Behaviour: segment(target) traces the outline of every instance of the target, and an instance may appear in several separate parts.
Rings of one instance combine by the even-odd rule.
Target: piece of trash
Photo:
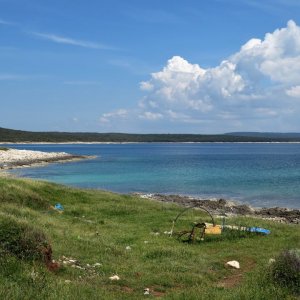
[[[71,280],[65,280],[65,283],[69,284],[70,282],[71,284]]]
[[[164,231],[164,234],[169,235],[173,234],[172,233],[171,231]]]
[[[150,289],[149,288],[145,288],[144,291],[144,295],[149,295],[150,293]]]
[[[64,206],[63,208],[62,204],[58,203],[56,204],[55,204],[54,208],[59,211],[64,211]]]
[[[152,232],[149,234],[157,236],[161,234],[158,232]]]
[[[232,260],[234,261],[229,261],[225,264],[227,265],[234,268],[239,269],[240,269],[240,265],[238,261]]]
[[[118,275],[114,275],[108,278],[111,280],[120,280],[120,277]]]
[[[251,232],[261,233],[266,235],[270,234],[270,230],[258,227],[251,227],[247,229]]]
[[[145,244],[148,244],[150,242],[148,241],[144,241]]]
[[[100,263],[96,263],[92,266],[95,267],[99,267],[103,265]]]
[[[131,247],[130,246],[126,246],[125,250],[126,249],[127,250],[131,250]]]
[[[270,264],[272,264],[276,262],[277,261],[273,258],[270,258],[268,262]]]

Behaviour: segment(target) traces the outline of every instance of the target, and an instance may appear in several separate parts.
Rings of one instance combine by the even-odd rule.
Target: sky
[[[0,127],[36,131],[124,132],[135,133],[217,133],[244,131],[300,132],[300,0],[135,0],[0,0]]]

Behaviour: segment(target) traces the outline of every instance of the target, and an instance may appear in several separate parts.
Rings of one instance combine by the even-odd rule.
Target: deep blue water
[[[91,155],[98,155],[98,159],[60,164],[53,164],[43,167],[17,169],[12,171],[20,176],[45,179],[56,182],[80,187],[105,189],[123,193],[131,192],[181,194],[203,197],[220,197],[234,199],[260,207],[265,206],[284,206],[294,208],[300,208],[300,144],[252,144],[220,143],[196,144],[168,143],[150,144],[143,144],[44,145],[13,145],[14,148],[47,151],[64,151],[69,153]]]

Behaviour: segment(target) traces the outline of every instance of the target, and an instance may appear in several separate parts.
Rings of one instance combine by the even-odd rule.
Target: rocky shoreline
[[[6,148],[0,148],[0,170],[8,170],[10,169],[44,165],[49,163],[58,162],[67,162],[85,159],[95,158],[95,156],[91,156],[75,155],[64,152],[48,152],[25,150],[21,150]]]
[[[187,207],[203,207],[207,209],[212,213],[216,215],[230,216],[237,215],[256,217],[272,220],[283,223],[296,224],[300,224],[300,210],[296,209],[292,209],[276,207],[270,208],[254,208],[248,205],[244,204],[239,204],[229,200],[221,199],[199,199],[186,196],[176,195],[150,194],[137,194],[142,198],[154,200],[162,202],[172,203],[176,203],[182,206]]]

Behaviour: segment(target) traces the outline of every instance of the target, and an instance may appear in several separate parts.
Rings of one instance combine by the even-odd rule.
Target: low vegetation
[[[134,196],[115,194],[103,191],[80,190],[46,182],[0,177],[0,299],[138,299],[159,297],[168,299],[297,299],[293,288],[280,284],[270,276],[270,258],[276,258],[283,250],[300,248],[299,242],[300,232],[299,225],[286,225],[264,220],[241,217],[228,219],[227,224],[264,227],[272,230],[269,236],[250,234],[216,236],[190,244],[178,240],[163,233],[170,230],[173,218],[182,210],[179,206],[142,199]],[[181,219],[174,230],[189,228],[194,218],[210,222],[210,217],[202,211],[193,210]],[[228,260],[237,260],[240,264],[240,270],[224,266]],[[64,209],[63,214],[53,208],[56,203],[61,203]],[[46,257],[52,254],[50,267]],[[110,280],[113,275],[118,275],[119,280]],[[144,289],[149,289],[149,295],[144,295]],[[45,249],[49,250],[45,257]]]
[[[271,267],[271,276],[273,280],[282,286],[285,287],[294,292],[294,294],[300,296],[300,249],[293,250],[286,250],[280,253],[276,259],[273,263]]]

